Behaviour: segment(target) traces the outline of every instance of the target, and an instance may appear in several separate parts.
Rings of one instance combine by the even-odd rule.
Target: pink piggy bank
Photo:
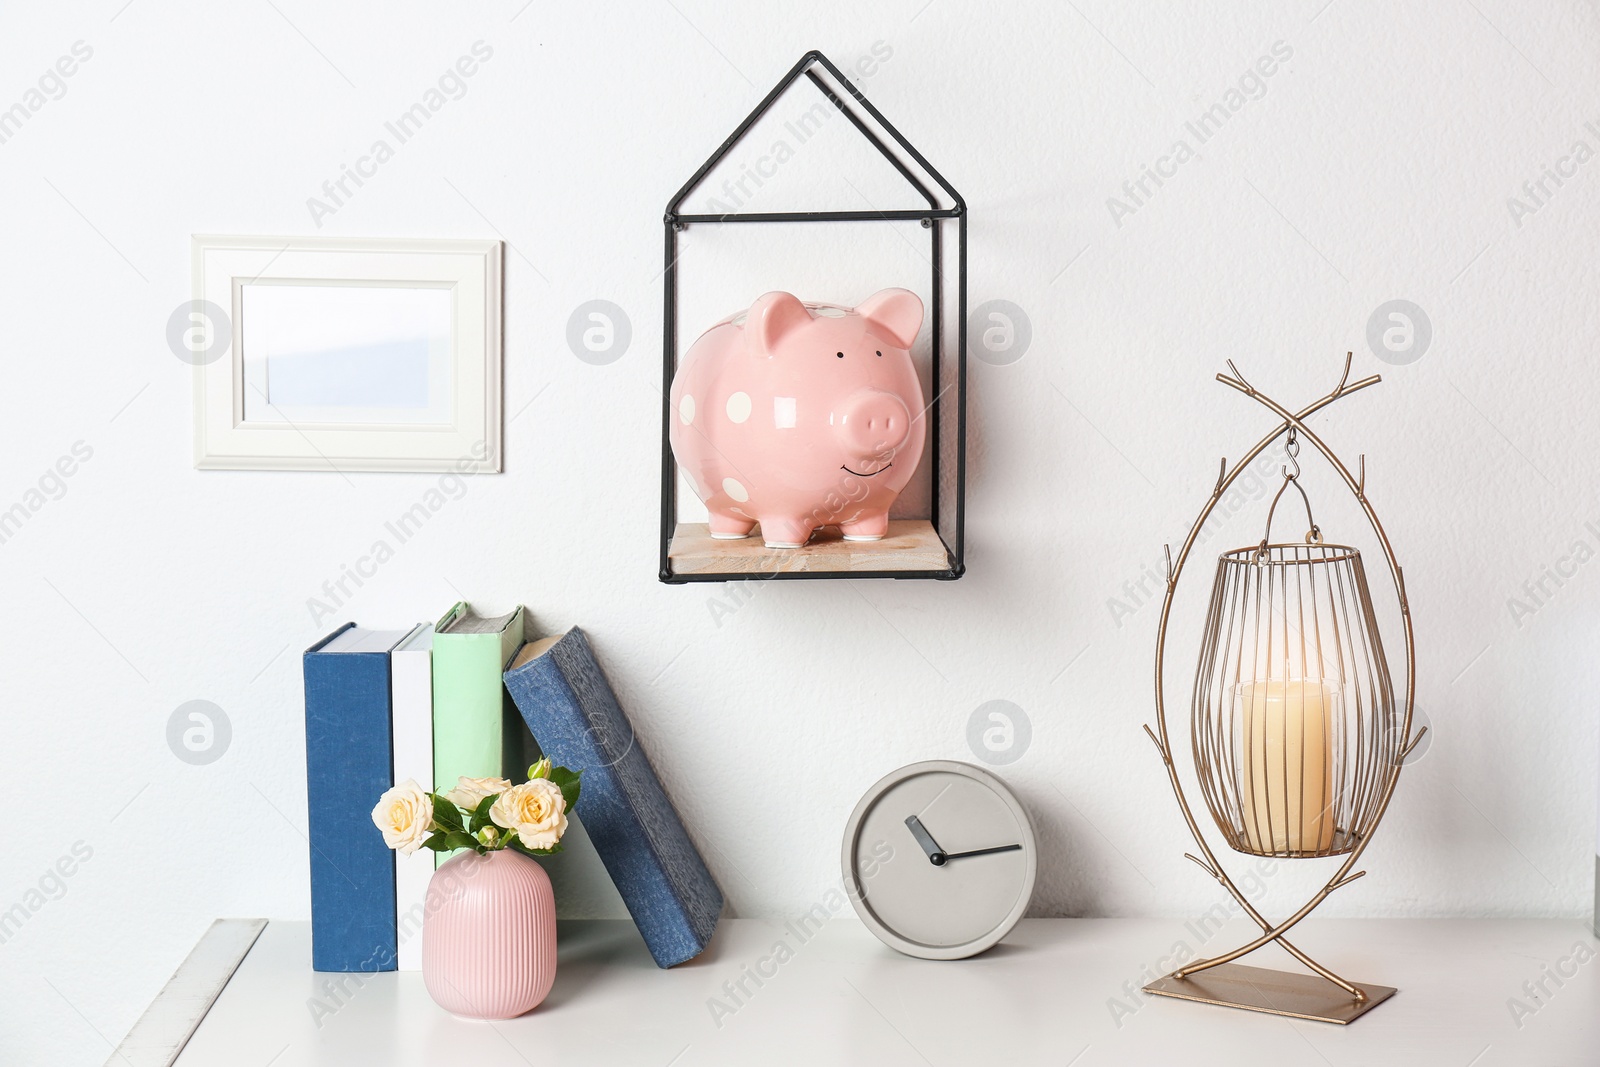
[[[887,534],[889,507],[913,476],[925,443],[924,397],[909,351],[921,326],[924,306],[914,293],[895,288],[879,291],[855,308],[803,303],[785,291],[764,294],[746,311],[722,320],[695,341],[679,367],[671,388],[670,440],[678,464],[708,508],[710,533],[720,539],[746,538],[758,522],[768,548],[799,548],[822,526],[837,524],[847,540],[875,541]]]

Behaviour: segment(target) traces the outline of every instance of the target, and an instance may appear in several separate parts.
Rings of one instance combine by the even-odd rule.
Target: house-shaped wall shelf
[[[952,580],[963,575],[966,373],[966,209],[959,194],[826,56],[813,50],[805,54],[671,200],[665,212],[664,317],[660,579],[668,583],[754,579],[810,579],[901,578]],[[925,349],[916,352],[927,398],[927,447],[919,467],[917,491],[902,494],[901,509],[891,513],[890,535],[877,542],[843,541],[836,527],[825,527],[802,549],[766,549],[759,535],[742,541],[713,540],[704,522],[684,521],[680,504],[698,503],[682,481],[670,444],[671,387],[686,340],[679,335],[680,299],[686,271],[682,235],[693,227],[749,227],[754,223],[773,234],[796,225],[850,228],[897,226],[918,236],[901,242],[915,251],[918,276],[926,279]],[[685,210],[685,203],[785,94],[804,77],[902,179],[904,191],[915,197],[906,207],[872,203],[846,175],[842,180],[859,202],[850,208],[752,211],[711,198],[702,214]],[[723,311],[730,311],[770,289],[784,288],[753,270],[739,293],[729,293]],[[854,260],[862,245],[845,236],[839,246]],[[689,322],[690,329],[712,323]]]

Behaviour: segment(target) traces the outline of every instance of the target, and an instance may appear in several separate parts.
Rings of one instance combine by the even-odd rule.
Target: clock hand
[[[925,828],[917,816],[913,815],[906,818],[905,824],[928,857],[931,863],[937,866],[943,865],[947,857]]]
[[[1000,846],[943,855],[944,860],[1022,850],[1022,844],[1011,844],[1010,845]]]

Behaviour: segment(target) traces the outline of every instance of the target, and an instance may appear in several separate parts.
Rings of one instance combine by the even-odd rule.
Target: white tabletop
[[[487,1024],[454,1019],[430,1002],[419,973],[384,973],[363,979],[310,971],[309,924],[275,921],[266,928],[178,1059],[180,1067],[355,1065],[513,1067],[566,1063],[593,1065],[887,1065],[1049,1064],[1059,1066],[1332,1064],[1336,1067],[1536,1067],[1600,1063],[1600,975],[1594,938],[1584,923],[1546,920],[1306,920],[1295,943],[1353,980],[1397,985],[1399,994],[1346,1028],[1139,995],[1146,967],[1159,967],[1180,943],[1201,948],[1195,929],[1178,920],[1027,920],[999,947],[966,962],[927,962],[901,956],[874,940],[846,909],[808,937],[777,923],[725,919],[705,955],[668,972],[656,968],[629,922],[563,922],[557,979],[546,1003],[521,1019]],[[1243,941],[1255,928],[1236,922],[1202,944],[1213,952]],[[1292,967],[1276,949],[1251,956],[1254,965]],[[1542,981],[1546,992],[1535,1001],[1523,985]],[[317,998],[334,1011],[313,1017]],[[1513,1019],[1512,997],[1528,1008]]]

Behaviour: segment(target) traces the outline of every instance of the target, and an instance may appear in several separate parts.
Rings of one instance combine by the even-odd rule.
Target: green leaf
[[[459,831],[464,829],[460,812],[457,806],[452,802],[437,794],[433,794],[434,814],[434,822],[436,827],[447,831],[452,830]]]
[[[476,834],[491,822],[489,812],[500,794],[494,794],[484,797],[471,814],[471,820],[468,829],[472,834]]]
[[[424,840],[422,847],[437,852],[449,850],[449,846],[445,844],[446,833],[436,831]]]
[[[549,778],[561,791],[565,800],[568,812],[574,810],[579,797],[581,785],[580,781],[581,771],[574,772],[564,767],[556,767],[551,770]]]
[[[486,850],[484,846],[471,835],[461,831],[450,831],[445,833],[441,850],[450,851],[461,849],[471,849],[480,853]]]

